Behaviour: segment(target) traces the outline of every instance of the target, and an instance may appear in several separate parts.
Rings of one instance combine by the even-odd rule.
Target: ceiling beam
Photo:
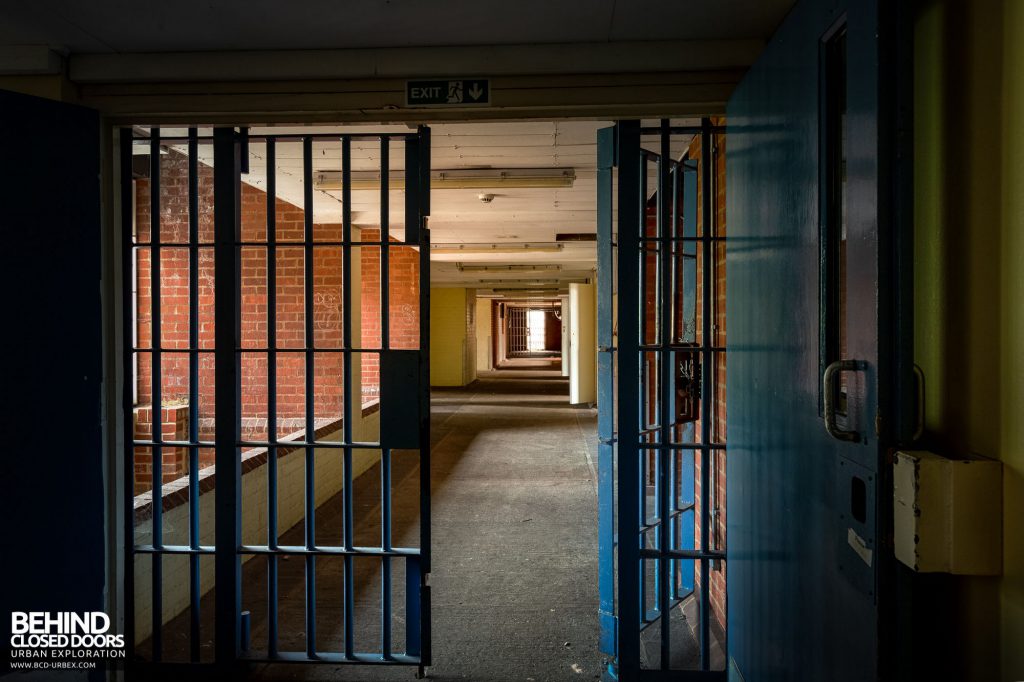
[[[751,65],[765,46],[762,40],[704,40],[696,41],[652,41],[440,47],[268,51],[76,54],[69,58],[69,77],[74,83],[103,83],[234,82],[308,80],[414,78],[418,77],[535,75],[569,73],[592,73],[597,74],[745,69]]]

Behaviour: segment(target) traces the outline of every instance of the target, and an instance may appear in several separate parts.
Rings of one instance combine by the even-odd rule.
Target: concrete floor
[[[487,372],[469,389],[435,389],[432,398],[433,665],[426,671],[432,680],[541,681],[597,679],[604,664],[598,651],[596,499],[596,411],[568,406],[568,383],[557,370],[527,368]],[[317,647],[328,652],[342,650],[342,561],[320,558],[317,562]],[[280,649],[304,651],[304,560],[293,556],[279,562]],[[356,559],[356,650],[380,650],[380,561]],[[409,680],[415,669],[354,666],[260,664],[250,670],[257,679]],[[418,472],[415,455],[394,455],[394,534],[397,545],[416,546],[419,532]],[[379,470],[374,468],[359,478],[354,486],[357,543],[380,544]],[[266,650],[266,563],[258,559],[243,566],[243,608],[252,610],[252,649]],[[394,650],[400,651],[404,642],[404,565],[394,562]],[[317,540],[340,533],[340,495],[317,510]],[[187,613],[169,624],[165,636],[169,660],[173,649],[187,647],[187,636],[176,643],[173,632],[187,633]],[[203,634],[212,633],[213,592],[203,599]],[[302,524],[284,538],[282,544],[302,543]]]

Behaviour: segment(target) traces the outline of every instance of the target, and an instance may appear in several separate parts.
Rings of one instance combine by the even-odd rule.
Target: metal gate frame
[[[711,670],[709,646],[710,614],[710,562],[726,559],[724,550],[708,547],[711,510],[709,489],[712,466],[701,466],[699,510],[674,493],[693,472],[693,453],[700,452],[703,462],[716,462],[715,452],[725,451],[725,444],[712,441],[714,357],[726,350],[712,345],[713,244],[722,239],[713,229],[712,134],[722,132],[705,117],[699,127],[674,127],[664,118],[658,127],[644,128],[638,120],[622,121],[598,132],[598,434],[600,650],[614,657],[604,677],[623,680],[725,679],[725,670]],[[699,344],[680,343],[669,335],[675,277],[671,256],[674,243],[695,243],[702,257],[701,335]],[[700,636],[700,670],[674,670],[669,667],[670,620],[661,617],[688,595],[678,588],[687,586],[676,573],[679,562],[699,562],[705,589],[699,590]],[[701,207],[705,228],[689,237],[667,227],[681,224],[684,161],[670,158],[670,137],[687,134],[701,137]],[[701,368],[699,438],[694,438],[693,429],[676,431],[672,359],[679,353],[699,355]],[[645,343],[643,310],[639,300],[646,284],[646,259],[641,256],[655,245],[660,273],[655,301],[659,321],[657,344]],[[644,628],[661,621],[661,660],[658,669],[641,669],[640,636]],[[647,162],[658,163],[657,228],[653,238],[646,231]],[[646,353],[657,358],[656,424],[648,425],[648,381],[640,358]],[[657,471],[654,486],[656,517],[647,517],[644,470],[649,451],[654,453]],[[688,512],[697,513],[702,547],[677,542],[677,531]],[[657,601],[653,609],[645,608],[644,561],[656,561],[654,582]],[[641,135],[658,135],[660,143],[658,154],[641,148]],[[644,534],[656,530],[654,546],[646,546]],[[685,460],[685,451],[691,451],[689,466]]]
[[[150,242],[142,244],[133,240],[132,148],[138,138],[130,126],[119,130],[122,297],[122,407],[124,448],[124,611],[128,671],[154,673],[154,665],[207,669],[200,661],[200,557],[215,558],[215,667],[223,671],[244,662],[290,662],[418,666],[419,677],[431,662],[430,573],[429,232],[426,219],[430,211],[430,129],[423,125],[410,133],[249,136],[246,128],[216,127],[211,137],[200,137],[196,128],[189,128],[187,137],[162,137],[155,127],[148,137],[152,201]],[[274,168],[274,145],[277,140],[303,141],[304,239],[287,243],[304,251],[305,346],[285,350],[305,354],[306,435],[300,440],[279,441],[276,431],[276,287],[267,285],[267,348],[244,348],[245,352],[265,352],[268,358],[268,440],[248,441],[241,439],[240,253],[248,245],[267,249],[267,282],[275,281],[275,173],[268,172],[266,242],[241,240],[240,194],[249,138],[266,140],[269,168]],[[161,406],[160,249],[165,247],[189,250],[189,403],[198,406],[199,354],[214,353],[217,391],[214,412],[217,426],[214,441],[200,441],[198,409],[191,409],[187,441],[166,440],[156,428],[150,440],[136,438],[133,421],[134,353],[149,354],[153,369],[152,405]],[[312,252],[314,247],[342,247],[344,293],[350,295],[352,247],[378,247],[381,255],[381,346],[370,350],[352,346],[351,305],[343,305],[343,347],[317,348],[313,340]],[[151,544],[134,544],[134,454],[137,447],[149,447],[157,463],[165,447],[187,448],[189,459],[189,544],[175,545],[163,543],[162,504],[153,504]],[[214,240],[213,244],[215,271],[215,348],[198,348],[199,235],[198,200],[198,144],[212,141],[214,153]],[[389,347],[389,248],[419,248],[419,349],[395,351]],[[343,240],[313,242],[313,194],[312,141],[318,139],[342,140]],[[379,138],[381,154],[381,223],[378,241],[352,240],[351,189],[351,142]],[[162,558],[171,555],[189,556],[190,663],[162,663]],[[419,448],[420,486],[420,548],[404,548],[391,545],[391,448]],[[315,557],[342,556],[345,562],[345,648],[340,653],[315,650]],[[344,535],[335,547],[314,542],[314,451],[322,448],[340,450],[344,458]],[[160,147],[165,144],[188,145],[189,238],[184,244],[160,240]],[[352,456],[354,450],[381,450],[381,545],[362,548],[353,544]],[[282,555],[304,556],[306,580],[306,652],[277,650],[277,560]],[[374,653],[356,652],[353,646],[354,579],[351,568],[355,557],[379,557],[382,567],[382,650]],[[305,544],[281,547],[277,539],[277,448],[305,449]],[[342,441],[318,441],[315,435],[313,389],[313,353],[342,353],[344,366],[344,419]],[[265,545],[241,545],[241,448],[268,448],[268,531]],[[241,556],[265,555],[268,573],[268,655],[255,657],[241,650],[245,627],[241,612]],[[352,353],[380,353],[381,434],[378,442],[358,442],[353,439]],[[151,250],[152,346],[140,349],[133,339],[131,277],[135,249]],[[134,565],[140,554],[152,559],[152,661],[135,659]],[[405,240],[390,242],[388,224],[389,142],[394,138],[405,142]],[[214,545],[199,544],[199,448],[214,447],[217,472]],[[391,640],[391,561],[406,560],[406,603],[407,629],[404,653],[394,653]],[[411,379],[420,385],[417,392],[386,392],[386,383]],[[163,487],[161,466],[153,467],[153,491]]]

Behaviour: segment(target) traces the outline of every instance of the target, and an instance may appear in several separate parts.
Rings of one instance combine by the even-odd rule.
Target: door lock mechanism
[[[676,394],[676,420],[681,423],[696,421],[699,417],[699,407],[702,387],[701,370],[701,365],[698,351],[686,353],[680,353],[676,362],[675,388]]]

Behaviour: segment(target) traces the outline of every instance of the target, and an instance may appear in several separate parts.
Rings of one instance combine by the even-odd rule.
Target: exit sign
[[[406,82],[406,107],[435,107],[490,106],[490,88],[488,79],[474,79],[416,80]]]

